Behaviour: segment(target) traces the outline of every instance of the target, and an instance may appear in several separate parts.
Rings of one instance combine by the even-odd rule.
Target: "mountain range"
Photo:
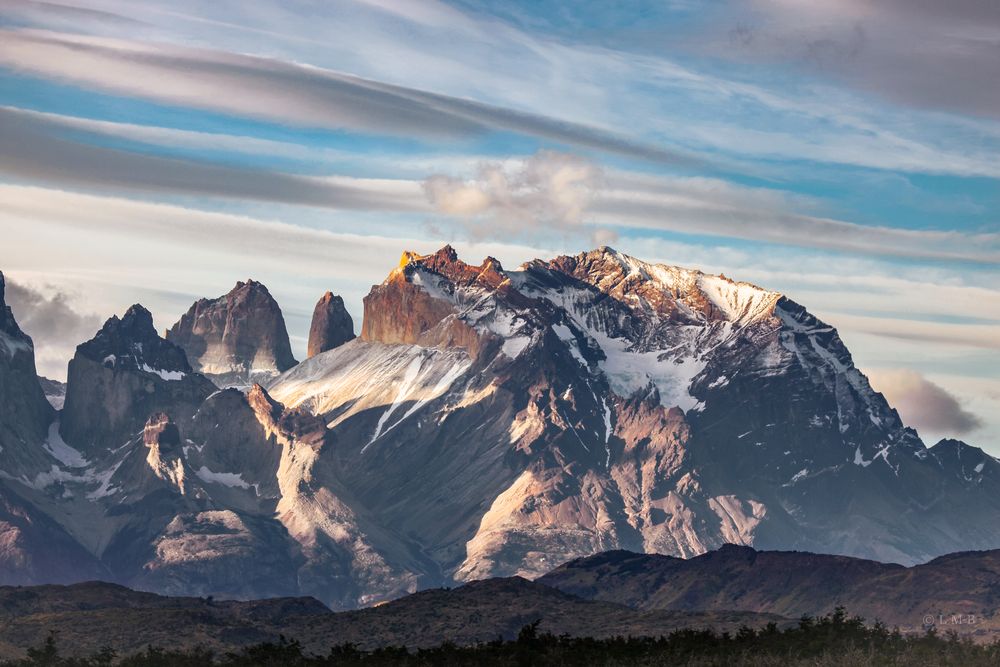
[[[0,583],[62,583],[100,579],[162,594],[230,598],[313,596],[335,610],[366,606],[426,588],[497,577],[540,577],[565,562],[619,550],[691,558],[729,544],[845,555],[912,566],[950,552],[1000,547],[1000,462],[974,446],[950,439],[928,448],[855,366],[836,330],[778,292],[688,269],[647,263],[607,248],[506,269],[493,257],[471,266],[448,246],[428,256],[408,252],[366,299],[359,337],[340,299],[329,292],[316,305],[307,360],[295,362],[280,308],[262,284],[248,279],[220,298],[200,300],[161,338],[149,311],[136,304],[77,347],[64,389],[36,377],[33,345],[2,303],[0,317]]]

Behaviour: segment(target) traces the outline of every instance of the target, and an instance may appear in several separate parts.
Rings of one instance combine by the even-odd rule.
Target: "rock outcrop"
[[[66,387],[66,383],[44,377],[39,375],[38,379],[41,387],[46,398],[52,407],[57,410],[61,410],[65,401]]]
[[[20,586],[36,584],[67,583],[99,579],[108,580],[113,578],[113,574],[101,565],[98,560],[63,529],[58,523],[13,490],[7,482],[0,482],[0,586]]]
[[[0,453],[39,445],[45,438],[50,424],[54,416],[54,410],[47,400],[36,373],[33,342],[31,338],[20,329],[10,308],[5,302],[5,280],[0,272],[0,404],[3,414],[0,424]]]
[[[111,577],[111,573],[54,519],[41,509],[33,496],[37,487],[55,481],[60,475],[61,461],[52,453],[65,454],[54,449],[60,444],[54,421],[55,411],[47,399],[36,373],[33,341],[19,327],[10,308],[5,301],[5,280],[0,272],[0,478],[0,585],[24,585],[44,583],[63,583]]]
[[[256,381],[266,381],[297,364],[292,354],[285,322],[279,306],[263,284],[253,280],[238,283],[228,294],[214,299],[200,299],[166,332],[166,339],[182,348],[194,369],[208,377],[221,387],[232,386],[248,387]]]
[[[157,413],[150,416],[143,430],[143,443],[148,451],[146,461],[155,476],[177,490],[182,496],[187,494],[192,476],[188,469],[182,455],[180,430],[167,414]]]
[[[353,320],[346,309],[342,298],[330,292],[326,292],[316,305],[312,317],[308,341],[307,353],[309,357],[331,350],[355,338]]]
[[[116,315],[109,319],[93,339],[80,345],[69,365],[67,388],[60,429],[63,439],[77,449],[91,454],[120,447],[142,431],[147,420],[154,413],[164,412],[179,420],[188,420],[208,395],[215,391],[214,385],[203,376],[193,371],[182,349],[157,335],[150,312],[140,305],[133,305],[120,320]]]
[[[486,303],[478,304],[489,321],[500,300],[510,299],[523,305],[524,299],[510,289],[510,282],[498,261],[488,256],[480,266],[472,266],[459,260],[456,251],[449,245],[431,255],[421,256],[411,252],[404,252],[399,265],[381,285],[374,286],[364,300],[364,316],[361,338],[370,342],[415,344],[425,347],[453,347],[465,349],[471,356],[478,357],[481,349],[490,341],[501,343],[508,333],[507,323],[484,321],[480,327],[469,316],[476,304],[469,300],[485,295]]]

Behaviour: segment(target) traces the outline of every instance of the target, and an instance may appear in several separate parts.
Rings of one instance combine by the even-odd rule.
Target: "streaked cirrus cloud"
[[[667,164],[698,164],[697,158],[663,146],[635,140],[612,131],[567,120],[371,80],[341,72],[250,55],[35,30],[0,30],[0,65],[20,71],[92,87],[112,93],[142,97],[163,102],[306,126],[442,139],[464,137],[489,130],[509,130],[574,145]]]

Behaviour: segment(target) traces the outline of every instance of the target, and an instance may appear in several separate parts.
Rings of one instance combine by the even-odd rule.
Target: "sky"
[[[955,436],[1000,456],[1000,102],[1000,4],[992,0],[670,0],[654,2],[319,0],[107,0],[48,2],[0,0],[0,267],[8,281],[8,303],[35,342],[40,373],[62,379],[75,345],[92,336],[106,318],[139,301],[165,330],[199,297],[221,295],[249,276],[265,283],[282,307],[297,356],[302,359],[312,306],[327,289],[343,295],[359,329],[363,296],[396,265],[403,249],[428,253],[449,242],[471,263],[495,255],[506,267],[607,244],[642,259],[701,269],[779,290],[839,330],[859,366],[928,443]]]

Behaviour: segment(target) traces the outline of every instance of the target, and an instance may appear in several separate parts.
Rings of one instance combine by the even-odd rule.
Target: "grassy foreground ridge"
[[[780,629],[773,623],[757,630],[745,626],[735,633],[718,633],[712,630],[680,630],[660,638],[624,638],[594,639],[559,636],[538,632],[538,622],[525,626],[515,640],[502,640],[465,646],[446,643],[433,648],[410,650],[402,646],[363,651],[350,644],[335,645],[324,655],[308,654],[298,642],[284,639],[222,654],[203,649],[175,650],[153,647],[129,656],[118,656],[112,649],[104,649],[86,657],[62,657],[57,636],[52,634],[42,645],[28,650],[27,658],[0,663],[6,667],[107,667],[115,664],[127,667],[192,667],[212,664],[229,667],[301,667],[406,665],[411,666],[493,665],[498,666],[621,665],[750,666],[809,665],[905,666],[914,665],[958,665],[974,667],[1000,664],[1000,643],[978,645],[953,633],[940,634],[932,629],[920,636],[905,635],[878,622],[871,624],[838,608],[834,613],[817,618],[803,617],[794,628]]]

